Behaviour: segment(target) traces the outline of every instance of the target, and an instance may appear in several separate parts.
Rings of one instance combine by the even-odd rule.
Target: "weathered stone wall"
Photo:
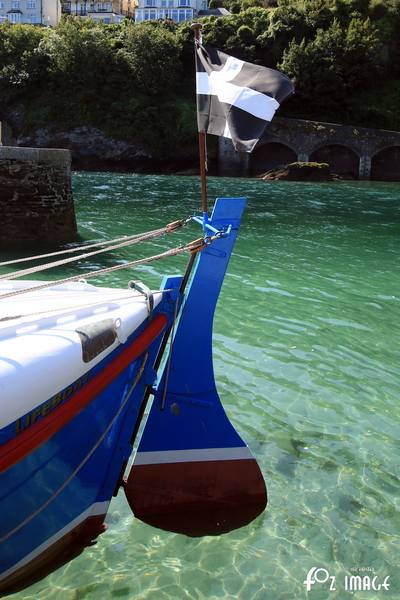
[[[71,186],[70,155],[69,150],[28,148],[0,146],[0,240],[1,244],[24,242],[64,242],[76,239],[77,230]]]

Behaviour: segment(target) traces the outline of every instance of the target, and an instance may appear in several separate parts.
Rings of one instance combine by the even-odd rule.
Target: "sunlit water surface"
[[[400,331],[399,250],[400,186],[395,184],[341,183],[329,184],[267,183],[255,180],[209,179],[209,197],[244,195],[250,200],[216,314],[214,356],[218,388],[228,414],[257,457],[269,488],[269,509],[250,525],[219,538],[192,539],[154,529],[133,519],[123,493],[113,500],[107,520],[108,532],[99,538],[97,545],[39,583],[12,597],[37,600],[118,599],[163,600],[202,599],[279,600],[349,598],[400,598],[399,557],[399,461]],[[153,229],[198,209],[198,180],[187,177],[79,173],[74,176],[74,192],[80,234],[84,240],[109,238]],[[81,272],[154,253],[183,240],[195,239],[200,234],[194,224],[182,234],[79,264]],[[105,278],[107,285],[124,286],[131,277],[139,277],[157,289],[162,274],[182,270],[186,259],[180,258],[141,267],[134,273],[121,271]],[[344,590],[344,577],[366,567],[382,581],[389,574],[391,590],[350,594]],[[336,591],[328,591],[329,583],[315,585],[307,596],[303,582],[310,567],[325,567],[336,579]],[[73,274],[73,270],[58,270],[57,275]]]

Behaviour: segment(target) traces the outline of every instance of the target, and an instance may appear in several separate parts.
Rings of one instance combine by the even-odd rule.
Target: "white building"
[[[61,4],[60,0],[0,0],[0,22],[8,21],[15,24],[20,23],[53,26],[59,22],[61,15]]]
[[[98,22],[102,22],[106,24],[117,23],[121,22],[125,18],[122,12],[122,0],[99,0],[95,1],[87,0],[63,0],[63,12],[70,15],[93,19]]]
[[[138,0],[138,6],[135,10],[135,22],[140,22],[149,20],[164,19],[170,19],[176,22],[180,22],[188,20],[192,20],[198,16],[200,10],[207,10],[207,0]]]

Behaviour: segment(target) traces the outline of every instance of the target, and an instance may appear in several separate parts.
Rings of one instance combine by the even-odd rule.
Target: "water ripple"
[[[390,575],[393,593],[384,593],[387,598],[399,595],[398,544],[400,498],[399,461],[400,330],[399,291],[400,185],[390,184],[307,184],[209,178],[209,196],[247,195],[250,200],[216,314],[214,356],[219,393],[230,418],[256,455],[268,483],[270,502],[268,510],[249,526],[219,538],[192,539],[152,529],[133,519],[121,493],[112,503],[108,518],[109,530],[94,547],[43,581],[12,598],[59,600],[111,598],[166,600],[196,599],[293,600],[306,598],[303,581],[311,566],[324,566],[340,580],[354,567],[373,567],[379,577]],[[98,173],[76,173],[74,187],[80,231],[83,239],[104,239],[151,229],[198,210],[199,183],[195,177],[145,176]],[[140,267],[136,273],[150,285],[158,288],[161,274],[182,271],[185,259]],[[133,250],[135,258],[165,246],[197,237],[199,232],[192,225],[176,238]],[[90,269],[133,259],[131,252],[123,250],[92,262]],[[105,284],[125,285],[133,273],[121,273],[110,275]],[[326,590],[313,589],[313,600],[326,600]],[[328,597],[343,600],[343,588]]]

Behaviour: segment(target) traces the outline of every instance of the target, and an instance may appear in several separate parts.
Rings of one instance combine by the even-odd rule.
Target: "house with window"
[[[121,11],[123,15],[129,18],[134,18],[135,9],[136,9],[138,4],[138,0],[122,0],[122,2]]]
[[[149,20],[164,19],[170,19],[176,22],[181,22],[194,19],[198,16],[200,11],[207,9],[207,0],[138,0],[138,6],[135,11],[135,22],[141,22]]]
[[[60,0],[0,0],[0,22],[8,21],[14,24],[21,23],[28,24],[52,26],[56,25],[59,21],[61,16],[61,4]]]
[[[63,13],[84,18],[91,18],[98,22],[102,22],[106,24],[119,23],[125,18],[122,12],[122,0],[99,0],[95,1],[85,0],[63,0],[62,5],[63,9]]]

